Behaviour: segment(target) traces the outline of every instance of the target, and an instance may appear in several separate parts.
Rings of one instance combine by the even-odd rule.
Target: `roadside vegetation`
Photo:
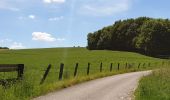
[[[16,50],[6,50],[0,51],[0,63],[3,64],[17,64],[21,63],[25,64],[24,77],[24,79],[14,84],[9,84],[11,85],[3,87],[5,86],[0,85],[0,100],[28,100],[34,97],[59,89],[63,88],[85,81],[101,77],[117,74],[135,71],[146,70],[157,68],[161,65],[164,60],[156,58],[146,56],[136,53],[129,52],[117,51],[98,50],[90,51],[85,48],[51,48],[49,49],[38,49]],[[1,72],[0,75],[0,79],[7,79],[14,78],[18,75],[17,74],[16,72],[12,72],[6,73]],[[53,65],[46,79],[42,85],[40,85],[40,82],[45,71],[48,65],[49,64]],[[60,63],[65,63],[64,70],[63,80],[59,81],[58,78]],[[78,72],[77,76],[75,78],[73,77],[75,65],[77,63],[79,63]],[[91,63],[90,72],[88,76],[86,72],[87,70],[87,63]],[[104,71],[100,72],[100,65],[101,61],[103,64],[103,70]],[[131,64],[130,68],[125,69],[125,65],[126,63]],[[113,68],[111,72],[110,71],[110,64],[113,63]],[[120,62],[120,66],[119,71],[117,67],[117,66]],[[142,63],[141,64],[140,68],[138,68],[139,63]]]
[[[153,73],[151,75],[143,77],[140,81],[139,84],[138,88],[135,93],[135,100],[170,100],[170,68],[161,68],[161,69],[153,71]]]

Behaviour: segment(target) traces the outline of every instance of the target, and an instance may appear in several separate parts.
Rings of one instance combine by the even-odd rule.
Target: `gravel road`
[[[34,99],[35,100],[131,100],[131,97],[133,97],[133,93],[136,88],[138,84],[138,80],[143,76],[147,75],[151,73],[151,71],[144,71],[140,72],[137,72],[122,74],[111,76],[94,80],[76,85],[65,89],[42,96],[39,97]]]

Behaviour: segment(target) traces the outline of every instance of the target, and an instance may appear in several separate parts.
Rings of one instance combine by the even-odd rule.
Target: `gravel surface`
[[[136,89],[138,84],[138,80],[143,76],[147,75],[151,73],[151,71],[143,71],[141,72],[137,72],[122,74],[111,76],[94,80],[82,83],[68,88],[66,88],[56,92],[50,93],[46,95],[33,99],[35,100],[131,100],[132,96],[133,98],[133,93],[135,89]]]

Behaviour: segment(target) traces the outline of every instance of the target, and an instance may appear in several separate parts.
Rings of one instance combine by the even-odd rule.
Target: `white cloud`
[[[18,11],[21,10],[9,4],[8,2],[4,1],[0,1],[0,9],[12,11]]]
[[[8,42],[12,42],[12,40],[10,39],[3,39],[1,40],[0,41],[0,45],[4,45],[3,44]]]
[[[19,20],[23,20],[32,19],[32,20],[36,19],[36,16],[32,14],[31,15],[25,16],[19,16],[18,18]]]
[[[63,38],[58,38],[55,40],[60,41],[65,41],[67,39]]]
[[[32,40],[41,41],[48,42],[52,42],[56,41],[56,37],[55,39],[51,34],[43,32],[33,32],[32,35]]]
[[[100,16],[107,16],[116,14],[124,12],[129,10],[131,3],[134,0],[99,0],[98,2],[94,2],[85,4],[83,4],[79,12],[83,14],[91,15]]]
[[[18,42],[16,42],[10,39],[1,39],[0,41],[0,45],[3,47],[9,47],[11,49],[23,49],[27,47],[23,46],[23,44]]]
[[[16,42],[10,39],[1,39],[0,41],[0,45],[3,47],[9,47],[11,49],[24,49],[26,47],[22,45],[24,44],[17,42]]]
[[[58,21],[63,19],[65,17],[61,16],[59,17],[55,17],[47,19],[50,21]]]
[[[59,3],[59,4],[67,2],[64,0],[43,0],[44,3],[49,3],[47,4],[54,3]]]
[[[22,43],[14,42],[13,42],[11,46],[8,48],[13,49],[24,49],[25,48]]]
[[[33,19],[35,19],[35,15],[29,15],[28,18]]]
[[[0,42],[0,46],[3,47],[8,47],[9,45],[10,43],[11,45],[12,40],[10,39],[1,39]]]

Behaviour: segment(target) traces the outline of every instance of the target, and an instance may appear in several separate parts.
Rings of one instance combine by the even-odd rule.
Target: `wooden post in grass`
[[[140,67],[141,63],[138,64],[138,70]]]
[[[24,64],[0,64],[0,72],[10,72],[17,71],[18,75],[17,74],[17,79],[23,79],[24,69]]]
[[[77,74],[78,64],[78,63],[76,63],[74,74],[74,76],[75,78]]]
[[[144,62],[143,67],[145,67],[145,63]]]
[[[152,66],[151,65],[151,63],[148,63],[148,67]]]
[[[18,79],[22,79],[23,78],[24,70],[24,64],[18,64],[18,77],[17,75]]]
[[[120,68],[120,63],[118,63],[118,71]]]
[[[51,64],[49,64],[44,74],[42,79],[41,80],[40,84],[43,84],[51,68]]]
[[[128,64],[126,62],[125,67],[126,70],[128,65]]]
[[[90,69],[90,63],[88,63],[87,71],[87,75],[89,75]]]
[[[100,68],[100,72],[102,72],[102,65],[103,65],[101,61]]]
[[[64,65],[65,64],[61,63],[60,66],[59,79],[60,80],[62,80],[63,75]]]
[[[112,64],[111,62],[110,69],[110,73],[112,70],[113,62]]]
[[[128,67],[129,70],[131,68],[131,64],[129,62]]]

